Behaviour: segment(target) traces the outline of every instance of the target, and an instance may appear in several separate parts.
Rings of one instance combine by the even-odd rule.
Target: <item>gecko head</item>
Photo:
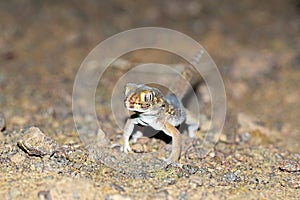
[[[142,84],[140,84],[128,83],[125,88],[125,98],[124,103],[126,108],[131,111],[139,112],[143,113],[151,111],[158,109],[163,105],[164,101],[162,92],[156,88],[150,87],[146,85]]]

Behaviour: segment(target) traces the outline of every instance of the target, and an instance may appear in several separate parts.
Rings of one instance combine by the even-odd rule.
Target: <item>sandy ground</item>
[[[19,1],[0,1],[0,186],[0,199],[7,199],[268,199],[298,199],[300,195],[300,128],[299,124],[300,112],[300,25],[300,2],[296,0],[280,1],[185,1],[111,1],[107,2],[97,1]],[[201,43],[216,63],[224,79],[227,97],[227,118],[223,133],[214,150],[204,157],[200,156],[201,150],[199,145],[203,136],[200,130],[198,140],[189,139],[184,133],[181,166],[166,166],[161,159],[168,155],[171,146],[165,138],[140,138],[133,146],[135,153],[124,155],[120,150],[122,130],[115,124],[110,105],[111,93],[118,79],[124,72],[124,68],[113,68],[107,71],[101,83],[105,84],[105,88],[98,89],[96,95],[96,109],[98,119],[104,130],[95,134],[97,144],[88,146],[81,139],[76,130],[72,113],[72,90],[76,74],[82,61],[97,44],[107,38],[122,31],[143,26],[156,26],[174,29],[190,36]],[[161,51],[149,50],[139,50],[123,57],[131,63],[155,62],[177,64],[177,60],[171,55]],[[208,117],[210,108],[204,98],[207,93],[201,83],[196,90],[203,99],[203,115]],[[82,126],[83,130],[89,130],[89,126]]]

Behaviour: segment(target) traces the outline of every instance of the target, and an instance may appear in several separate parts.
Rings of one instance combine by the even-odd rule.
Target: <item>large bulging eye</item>
[[[153,100],[153,96],[152,92],[142,92],[140,98],[141,96],[141,100],[145,102],[148,102]]]

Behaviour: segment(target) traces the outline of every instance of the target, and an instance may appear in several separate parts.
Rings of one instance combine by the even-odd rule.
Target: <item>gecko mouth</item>
[[[129,100],[125,101],[125,107],[129,110],[133,111],[137,111],[141,112],[142,111],[146,111],[150,106],[150,104],[149,103],[145,104],[141,103],[133,102]]]

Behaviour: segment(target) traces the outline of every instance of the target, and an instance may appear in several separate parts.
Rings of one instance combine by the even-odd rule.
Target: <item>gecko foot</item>
[[[173,160],[175,159],[170,156],[169,158],[165,159],[162,160],[168,165],[169,165],[173,164],[171,165],[175,164],[173,165],[181,164],[178,162],[178,158],[177,161],[175,161]]]
[[[132,151],[130,146],[129,143],[130,142],[125,142],[123,148],[123,152],[127,154],[127,153]]]

